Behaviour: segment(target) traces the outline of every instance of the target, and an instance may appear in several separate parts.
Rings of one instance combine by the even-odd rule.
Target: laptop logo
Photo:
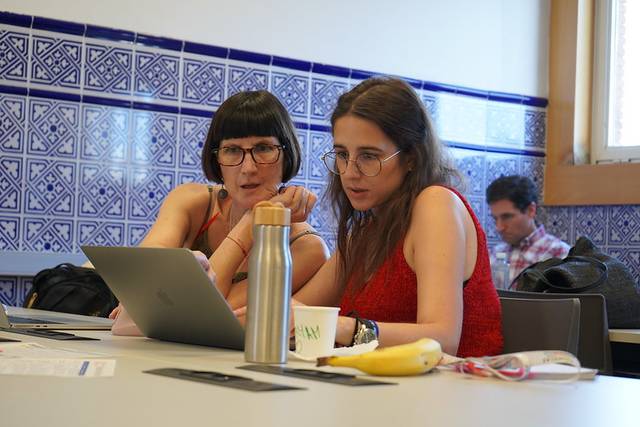
[[[173,306],[174,304],[173,302],[167,293],[161,289],[156,290],[156,295],[161,302],[168,306]]]

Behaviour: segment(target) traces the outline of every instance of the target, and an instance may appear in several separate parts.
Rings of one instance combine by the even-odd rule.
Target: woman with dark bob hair
[[[274,95],[266,91],[239,92],[226,100],[214,115],[202,152],[202,165],[205,176],[219,185],[192,183],[180,185],[168,194],[159,211],[157,219],[140,245],[147,247],[183,247],[202,252],[206,258],[198,254],[199,262],[211,264],[204,267],[215,274],[216,284],[233,308],[246,305],[246,265],[248,252],[251,248],[251,209],[256,203],[266,200],[281,202],[292,211],[291,239],[292,265],[292,286],[295,291],[299,290],[328,258],[328,250],[323,240],[305,220],[316,201],[316,196],[300,186],[281,186],[297,174],[301,160],[301,151],[294,127],[285,108]]]
[[[359,344],[377,338],[381,346],[397,345],[428,337],[439,340],[445,352],[462,356],[498,355],[502,348],[500,305],[491,277],[485,234],[467,201],[453,186],[456,173],[446,161],[432,124],[420,99],[410,86],[401,80],[390,78],[372,78],[361,83],[340,97],[331,119],[334,143],[333,149],[322,157],[330,175],[329,193],[338,221],[337,251],[301,291],[295,295],[296,303],[315,305],[339,305],[341,309],[336,340],[341,345]]]

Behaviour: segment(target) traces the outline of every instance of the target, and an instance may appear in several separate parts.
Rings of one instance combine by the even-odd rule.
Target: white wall
[[[225,0],[0,0],[0,10],[99,25],[318,62],[476,88],[545,97],[548,93],[548,50],[549,0]]]

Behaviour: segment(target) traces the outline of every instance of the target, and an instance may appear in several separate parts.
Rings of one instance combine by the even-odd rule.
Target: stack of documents
[[[110,377],[114,375],[115,369],[115,360],[102,358],[101,354],[77,352],[73,350],[49,348],[36,343],[22,342],[0,342],[0,375],[31,375],[73,377]]]

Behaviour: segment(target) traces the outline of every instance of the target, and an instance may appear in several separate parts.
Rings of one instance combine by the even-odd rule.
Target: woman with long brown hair
[[[446,352],[463,356],[497,354],[502,348],[500,304],[491,278],[485,234],[467,201],[453,186],[457,173],[448,164],[424,106],[412,88],[401,80],[390,78],[373,78],[363,82],[341,96],[332,116],[334,148],[322,158],[331,175],[328,193],[338,220],[337,251],[295,297],[297,302],[310,305],[341,305],[336,341],[343,346],[377,338],[382,346],[401,344],[428,337],[438,340]]]

